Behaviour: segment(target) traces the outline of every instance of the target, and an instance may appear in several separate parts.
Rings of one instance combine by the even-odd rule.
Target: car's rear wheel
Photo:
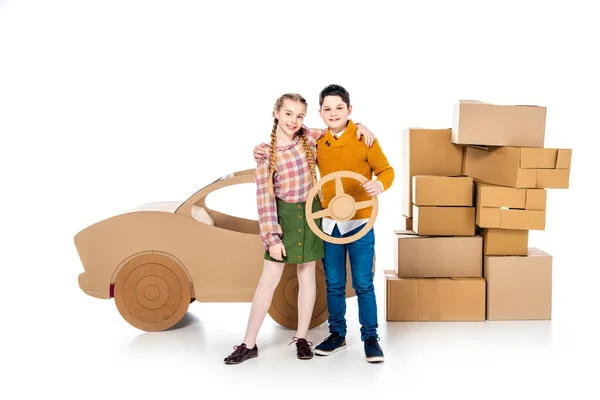
[[[299,285],[297,277],[297,269],[295,264],[289,264],[285,266],[280,282],[275,290],[271,306],[270,305],[269,314],[276,322],[285,327],[291,329],[297,329],[298,323],[298,313],[297,304]],[[319,326],[328,319],[326,295],[325,277],[323,267],[321,261],[317,261],[316,266],[316,299],[310,324],[309,329]]]
[[[127,263],[119,272],[116,278],[114,289],[115,303],[122,317],[133,326],[144,331],[161,331],[171,327],[181,320],[187,311],[191,300],[189,279],[181,266],[173,259],[163,254],[155,253],[147,253],[134,258]]]

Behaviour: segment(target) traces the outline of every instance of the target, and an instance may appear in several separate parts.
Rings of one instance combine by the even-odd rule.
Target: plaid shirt
[[[313,185],[307,157],[304,151],[302,141],[296,136],[292,144],[284,146],[277,146],[277,158],[273,181],[273,190],[276,197],[288,203],[296,203],[305,201]],[[269,247],[281,242],[282,230],[278,222],[276,199],[271,197],[268,190],[269,168],[269,152],[267,148],[267,157],[259,163],[255,172],[256,192],[260,231],[260,237],[267,251]],[[316,141],[325,134],[326,130],[316,129],[306,129],[309,146],[316,162]]]

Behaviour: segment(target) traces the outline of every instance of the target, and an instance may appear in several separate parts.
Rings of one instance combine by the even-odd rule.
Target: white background
[[[67,1],[0,0],[0,138],[2,286],[1,353],[3,372],[0,396],[5,399],[75,395],[87,398],[182,398],[186,396],[234,397],[236,385],[246,397],[280,398],[326,396],[372,398],[383,393],[400,398],[458,395],[464,398],[520,397],[556,394],[576,398],[597,398],[598,306],[597,204],[592,193],[598,186],[599,78],[597,14],[585,2],[513,1],[394,2],[380,1]],[[377,136],[397,174],[394,186],[380,197],[380,214],[376,224],[378,270],[376,282],[385,364],[373,365],[364,362],[355,298],[348,301],[349,347],[344,353],[300,363],[288,343],[292,334],[267,317],[259,338],[261,357],[238,366],[223,366],[222,360],[242,338],[250,304],[193,303],[182,328],[162,333],[144,333],[125,323],[111,301],[88,297],[76,285],[81,268],[72,237],[89,224],[148,202],[183,199],[223,174],[254,167],[251,148],[270,137],[272,102],[284,92],[300,92],[309,100],[308,126],[324,127],[317,113],[319,90],[332,82],[348,88],[354,108],[353,118],[369,127]],[[402,130],[407,127],[448,128],[452,123],[452,106],[459,99],[473,99],[502,104],[534,104],[548,106],[546,147],[573,148],[571,188],[549,190],[546,231],[530,233],[530,244],[553,254],[553,321],[462,323],[385,323],[382,268],[392,268],[392,231],[400,226]],[[255,215],[251,186],[242,205],[233,195],[219,198],[222,210],[241,215]],[[308,334],[316,343],[327,335],[326,323]]]

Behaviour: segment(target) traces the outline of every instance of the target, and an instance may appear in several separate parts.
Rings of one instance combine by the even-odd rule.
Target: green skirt
[[[283,262],[293,264],[297,264],[320,260],[324,257],[324,241],[312,232],[306,221],[306,217],[305,210],[306,202],[294,203],[287,203],[277,197],[276,201],[278,217],[278,222],[281,227],[283,233],[281,238],[286,252]],[[321,205],[319,200],[315,197],[312,207],[312,213],[322,210]],[[272,258],[267,250],[264,255],[264,259],[277,262],[282,262]],[[314,220],[318,228],[322,230],[322,223],[321,218]]]

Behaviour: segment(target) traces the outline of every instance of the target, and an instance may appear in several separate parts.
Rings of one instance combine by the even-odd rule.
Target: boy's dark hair
[[[319,99],[319,106],[322,107],[325,96],[339,96],[349,108],[350,104],[350,96],[347,90],[341,86],[336,84],[331,84],[326,87],[320,92]]]

